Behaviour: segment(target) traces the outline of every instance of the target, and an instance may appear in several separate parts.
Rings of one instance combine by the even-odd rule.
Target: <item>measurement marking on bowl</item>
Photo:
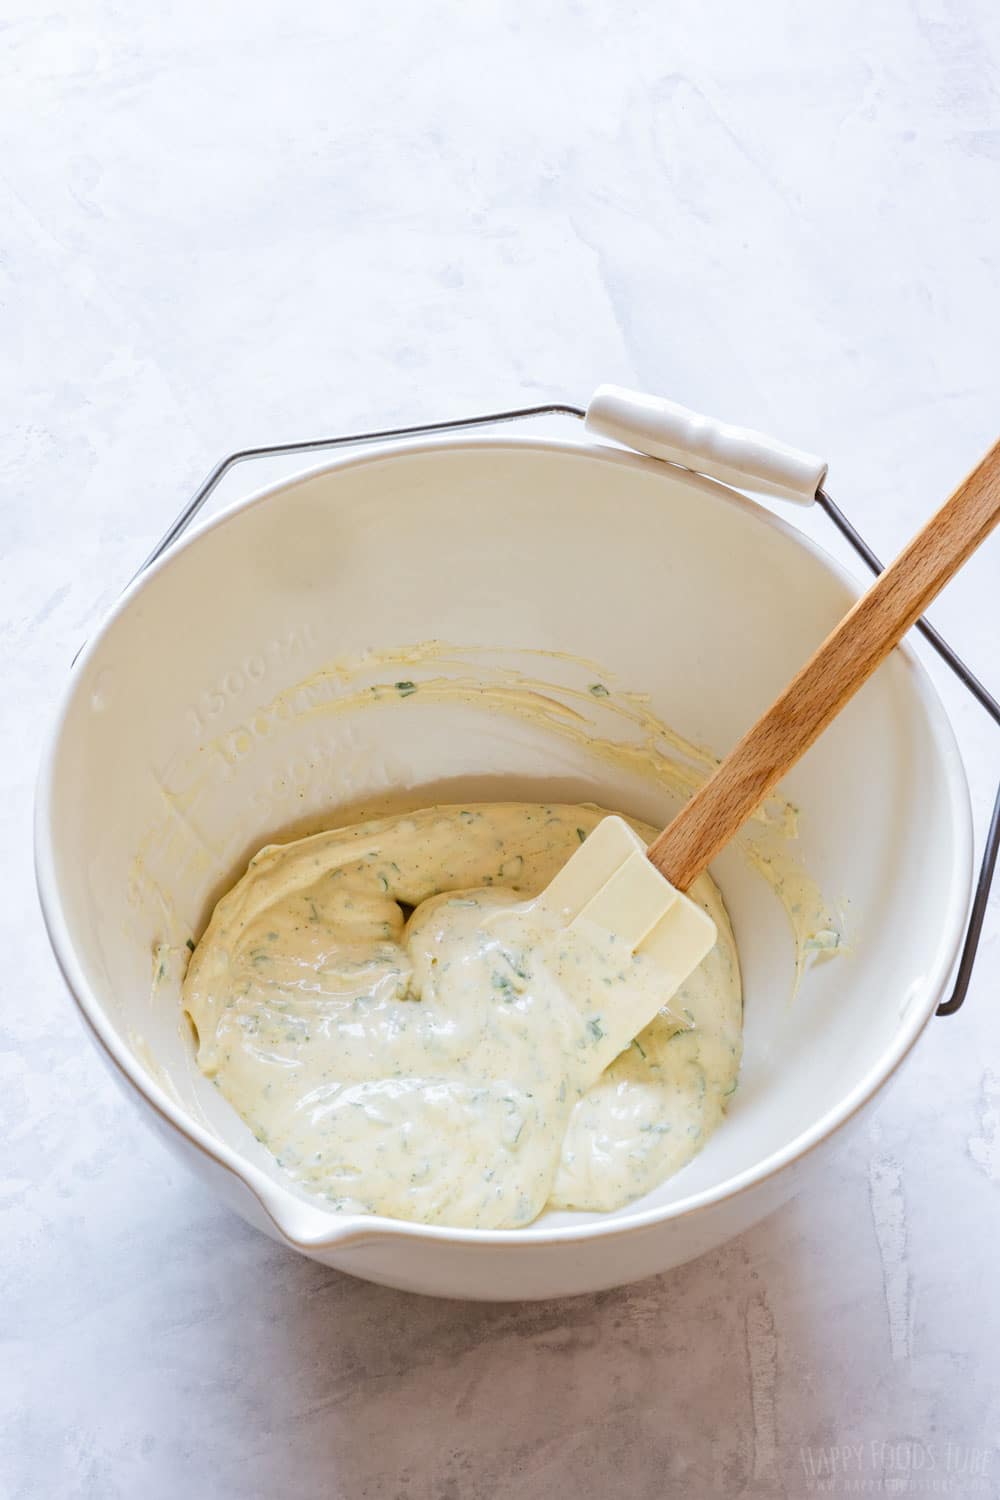
[[[273,666],[284,665],[292,655],[301,653],[306,647],[315,648],[318,644],[311,625],[307,622],[290,629],[285,635],[272,638],[257,651],[248,655],[199,693],[198,697],[187,709],[188,719],[194,733],[200,736],[206,732],[208,722],[223,713],[228,704],[236,700],[251,686],[264,680]]]

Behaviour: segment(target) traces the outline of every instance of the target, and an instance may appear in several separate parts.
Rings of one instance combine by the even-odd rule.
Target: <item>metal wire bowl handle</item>
[[[136,578],[161,556],[187,529],[226,474],[236,465],[252,459],[278,457],[429,434],[502,424],[543,416],[565,416],[584,421],[587,410],[567,403],[549,403],[438,422],[243,449],[220,460],[138,569]],[[959,964],[951,997],[936,1008],[938,1017],[956,1014],[966,998],[980,940],[1000,846],[1000,788],[998,784]],[[926,619],[920,618],[915,627],[994,722],[1000,727],[1000,704],[952,648]],[[870,570],[879,575],[884,565],[822,486],[816,490],[816,502]]]

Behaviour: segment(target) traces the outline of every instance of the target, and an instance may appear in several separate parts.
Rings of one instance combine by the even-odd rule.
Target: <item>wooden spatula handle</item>
[[[886,657],[937,594],[1000,521],[1000,445],[999,441],[926,525],[861,598],[772,705],[735,746],[710,779],[650,846],[647,855],[670,883],[685,891]]]

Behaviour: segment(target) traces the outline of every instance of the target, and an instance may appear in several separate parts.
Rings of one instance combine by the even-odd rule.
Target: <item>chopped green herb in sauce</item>
[[[423,810],[261,851],[235,889],[220,903],[189,967],[182,999],[196,1029],[198,1063],[293,1180],[341,1213],[386,1213],[402,1218],[487,1227],[518,1227],[547,1207],[606,1211],[642,1194],[685,1164],[721,1118],[739,1072],[741,1015],[738,966],[721,900],[706,877],[697,886],[719,927],[720,943],[683,990],[692,1010],[659,990],[654,963],[637,961],[607,937],[596,944],[552,914],[544,918],[531,902],[602,818],[599,808],[554,804],[485,804]]]

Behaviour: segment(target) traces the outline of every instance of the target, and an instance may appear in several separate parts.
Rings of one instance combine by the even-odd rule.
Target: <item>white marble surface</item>
[[[1000,1494],[997,1247],[1000,1236],[999,924],[994,900],[967,1011],[932,1025],[910,1066],[827,1184],[720,1252],[641,1286],[566,1303],[496,1307],[438,1303],[378,1289],[310,1265],[254,1235],[187,1178],[113,1089],[60,987],[37,917],[28,847],[36,753],[72,654],[196,480],[232,446],[563,396],[580,401],[603,378],[656,390],[830,454],[832,488],[888,553],[996,434],[1000,251],[1000,16],[989,0],[703,3],[340,3],[183,0],[158,8],[75,0],[57,10],[5,0],[0,58],[2,625],[2,950],[6,954],[0,1076],[5,1161],[0,1182],[0,1493],[13,1500],[305,1497],[629,1497],[809,1495],[835,1466],[834,1492]],[[1000,544],[994,539],[934,612],[996,689]],[[983,819],[999,743],[979,711],[948,688]]]

